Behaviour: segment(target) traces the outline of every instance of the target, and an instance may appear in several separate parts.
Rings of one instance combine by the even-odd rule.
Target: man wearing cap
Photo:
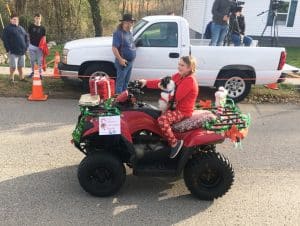
[[[242,11],[243,7],[241,6],[234,8],[233,12],[230,17],[230,27],[229,29],[231,37],[231,40],[235,47],[236,46],[240,46],[243,42],[244,46],[250,46],[252,42],[252,38],[248,36],[245,36],[245,19],[243,15],[242,16]]]
[[[113,34],[113,38],[112,49],[114,55],[116,59],[115,62],[115,66],[117,71],[116,88],[116,95],[126,90],[131,74],[133,62],[136,56],[136,47],[133,39],[133,35],[131,29],[135,20],[131,14],[124,14],[122,19],[119,21],[121,22]]]

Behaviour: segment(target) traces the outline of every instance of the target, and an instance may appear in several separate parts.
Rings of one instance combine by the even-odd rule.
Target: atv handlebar
[[[128,91],[133,94],[136,95],[144,94],[145,93],[141,90],[142,88],[142,83],[138,80],[133,80],[135,81],[130,81],[128,84]]]

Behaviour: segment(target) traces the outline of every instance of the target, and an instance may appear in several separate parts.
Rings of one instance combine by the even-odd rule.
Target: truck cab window
[[[148,22],[142,19],[136,23],[133,28],[133,35],[134,35],[144,26],[148,23]]]
[[[160,22],[162,23],[157,23],[152,25],[145,30],[138,39],[139,41],[139,46],[148,47],[177,47],[178,45],[178,28],[177,23],[173,22]]]

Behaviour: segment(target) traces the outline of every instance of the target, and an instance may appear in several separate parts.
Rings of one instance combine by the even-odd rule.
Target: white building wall
[[[205,31],[205,27],[207,23],[211,20],[211,10],[213,2],[214,1],[208,0],[185,0],[185,2],[183,12],[183,17],[187,19],[190,25],[191,29],[200,33],[202,33],[202,31]]]
[[[270,0],[245,0],[245,4],[244,6],[243,13],[245,17],[246,27],[246,34],[251,35],[260,36],[262,33],[264,29],[267,22],[268,14],[268,12],[267,12],[260,16],[256,16],[260,13],[269,9]],[[268,27],[264,34],[265,36],[269,36],[270,35],[270,31],[269,27]]]
[[[185,0],[185,3],[183,11],[183,16],[188,20],[191,29],[200,33],[204,33],[206,25],[212,18],[211,10],[214,0]],[[267,22],[268,12],[258,17],[257,14],[269,9],[270,0],[242,0],[246,2],[245,3],[243,11],[246,21],[246,34],[251,35],[260,36],[262,33]],[[289,37],[300,38],[300,1],[298,1],[297,9],[293,28],[281,25],[278,25],[278,33],[280,37]],[[271,27],[267,27],[264,36],[270,36]]]

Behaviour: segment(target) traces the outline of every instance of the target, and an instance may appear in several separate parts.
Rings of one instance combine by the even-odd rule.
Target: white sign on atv
[[[121,116],[100,116],[99,119],[99,135],[114,135],[121,134],[120,117]]]

